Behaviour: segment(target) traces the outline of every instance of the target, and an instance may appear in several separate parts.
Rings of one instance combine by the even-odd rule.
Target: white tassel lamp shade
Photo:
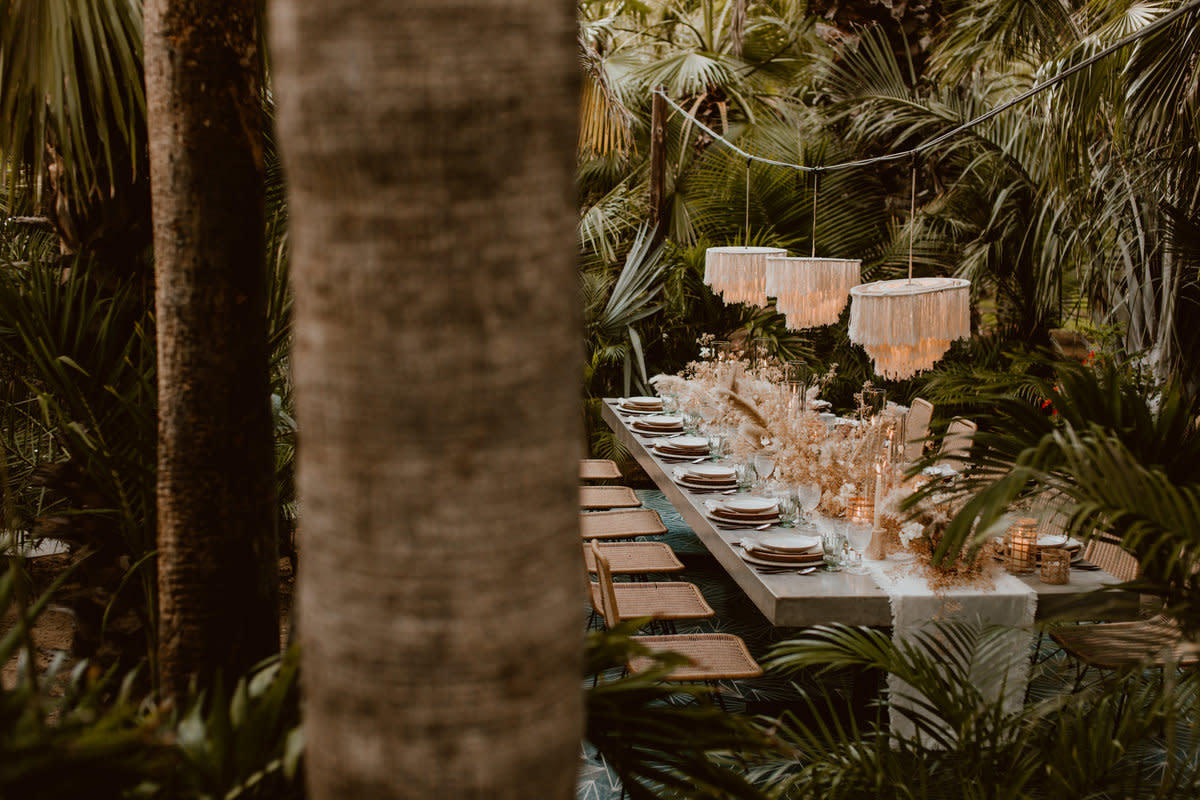
[[[859,285],[850,290],[852,298],[848,338],[864,348],[873,361],[876,373],[887,379],[896,380],[908,378],[933,366],[948,350],[952,341],[970,336],[969,292],[970,282],[964,279],[927,277],[884,281]]]
[[[709,247],[706,252],[704,283],[721,296],[726,304],[739,303],[766,305],[767,301],[766,285],[767,256],[786,256],[786,250],[778,248],[741,246]]]
[[[832,324],[837,321],[848,299],[851,288],[859,284],[861,261],[848,259],[769,256],[767,259],[765,289],[767,295],[776,298],[776,310],[785,315],[788,327],[796,330]]]

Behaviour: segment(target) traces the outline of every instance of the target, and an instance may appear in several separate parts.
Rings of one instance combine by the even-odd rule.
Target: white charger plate
[[[727,499],[723,504],[724,508],[732,512],[754,514],[768,512],[778,507],[778,500],[774,498],[744,497]]]

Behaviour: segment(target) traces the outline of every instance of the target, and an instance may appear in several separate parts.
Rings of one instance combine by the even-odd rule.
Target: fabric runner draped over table
[[[972,683],[986,701],[1003,698],[1005,712],[1018,711],[1022,703],[1030,665],[1028,656],[1037,604],[1037,593],[1019,578],[999,570],[979,580],[990,580],[995,587],[984,592],[979,585],[933,589],[924,576],[913,575],[910,564],[885,561],[865,561],[864,565],[877,585],[887,593],[892,612],[894,640],[915,644],[916,633],[932,630],[936,622],[953,622],[982,626],[1002,626],[1012,629],[1002,633],[992,658],[977,660],[970,673]],[[919,702],[914,689],[892,673],[888,675],[890,725],[894,731],[907,737],[915,732],[915,726],[903,709],[915,709]]]

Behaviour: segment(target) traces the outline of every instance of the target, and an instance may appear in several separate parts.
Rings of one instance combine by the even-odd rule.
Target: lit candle
[[[1023,573],[1032,572],[1036,566],[1037,540],[1037,519],[1026,517],[1021,519],[1010,528],[1009,535],[1009,552],[1006,566],[1011,573]]]

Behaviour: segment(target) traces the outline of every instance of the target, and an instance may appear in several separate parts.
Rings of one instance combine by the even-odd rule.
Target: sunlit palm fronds
[[[9,179],[27,171],[39,181],[44,172],[47,144],[61,159],[58,191],[78,198],[107,190],[95,182],[99,173],[114,175],[119,163],[136,172],[146,169],[141,158],[125,165],[125,156],[143,151],[145,103],[141,73],[142,28],[141,3],[136,0],[5,0],[0,6],[0,102],[0,151],[6,165],[14,167]]]

